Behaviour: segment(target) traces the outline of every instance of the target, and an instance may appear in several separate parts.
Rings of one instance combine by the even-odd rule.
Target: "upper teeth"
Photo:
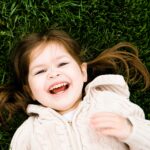
[[[66,83],[61,83],[59,84],[58,84],[49,89],[49,90],[53,90],[60,87],[65,86],[68,84]]]

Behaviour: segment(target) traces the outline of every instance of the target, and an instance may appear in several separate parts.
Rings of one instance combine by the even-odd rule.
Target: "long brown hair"
[[[21,41],[13,52],[12,59],[13,66],[14,70],[14,82],[9,85],[0,86],[0,115],[2,119],[2,112],[4,111],[8,112],[10,118],[15,111],[21,108],[21,109],[25,110],[28,104],[33,102],[31,95],[31,91],[28,82],[28,76],[30,59],[30,55],[33,50],[41,44],[47,44],[50,42],[57,42],[64,45],[64,46],[70,54],[77,62],[80,65],[82,62],[80,55],[81,49],[77,42],[74,40],[67,34],[63,31],[54,30],[50,30],[50,31],[42,33],[34,33],[28,36]],[[120,43],[108,49],[103,51],[100,55],[93,60],[87,62],[88,66],[88,79],[87,83],[94,79],[96,76],[104,74],[123,74],[127,82],[137,83],[138,79],[143,79],[145,84],[144,89],[148,88],[150,85],[150,77],[149,73],[144,65],[141,61],[138,56],[138,51],[131,43],[123,42],[125,43]]]
[[[144,86],[142,89],[142,90],[146,90],[150,85],[150,74],[147,69],[145,65],[142,62],[139,57],[138,50],[135,46],[128,42],[120,42],[112,47],[107,49],[102,52],[94,59],[88,62],[89,80],[89,81],[93,80],[96,76],[104,74],[119,74],[123,75],[127,82],[131,84],[133,84],[138,83],[138,82],[143,80],[144,82]]]

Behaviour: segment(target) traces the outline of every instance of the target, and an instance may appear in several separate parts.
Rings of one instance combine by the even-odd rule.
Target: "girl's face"
[[[47,44],[41,51],[40,46],[33,50],[31,54],[29,69],[28,80],[29,84],[32,94],[33,99],[37,100],[38,102],[47,107],[49,107],[57,111],[62,114],[73,109],[77,106],[81,99],[82,94],[82,90],[84,82],[86,82],[87,78],[86,64],[84,63],[80,65],[75,61],[73,57],[69,54],[63,45],[55,42],[54,42]]]

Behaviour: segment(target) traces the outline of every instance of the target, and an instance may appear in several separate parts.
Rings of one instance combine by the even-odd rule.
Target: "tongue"
[[[52,94],[56,94],[60,92],[65,91],[66,87],[67,86],[64,86],[57,88],[53,90],[52,89]]]

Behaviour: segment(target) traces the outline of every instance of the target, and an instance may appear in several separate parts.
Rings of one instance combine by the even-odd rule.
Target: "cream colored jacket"
[[[144,114],[141,108],[134,104],[129,101],[129,92],[128,87],[122,76],[118,75],[103,75],[96,78],[90,83],[86,86],[86,95],[83,100],[80,104],[76,111],[74,115],[71,123],[69,123],[59,114],[50,108],[46,108],[42,106],[34,105],[28,105],[27,112],[30,116],[17,130],[13,137],[10,147],[13,150],[150,150],[150,121],[144,119]],[[96,112],[114,112],[120,114],[129,118],[133,125],[133,129],[131,134],[128,138],[123,141],[119,141],[115,138],[101,135],[96,133],[89,125],[89,119],[91,115]]]

